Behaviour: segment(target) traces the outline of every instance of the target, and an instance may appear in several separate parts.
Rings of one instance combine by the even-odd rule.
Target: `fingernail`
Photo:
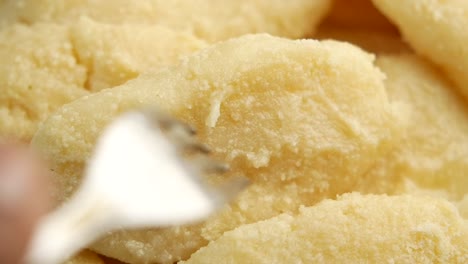
[[[0,207],[3,210],[13,210],[23,200],[26,193],[25,187],[27,184],[27,170],[25,167],[28,165],[21,162],[21,157],[18,157],[18,153],[14,147],[8,146],[2,146],[0,149]]]

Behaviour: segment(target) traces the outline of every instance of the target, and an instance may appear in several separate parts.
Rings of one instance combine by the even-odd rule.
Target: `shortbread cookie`
[[[308,263],[466,263],[468,259],[468,223],[461,218],[454,206],[445,200],[404,195],[398,196],[346,194],[336,200],[326,200],[315,206],[302,208],[299,214],[294,216],[286,214],[253,224],[245,225],[226,233],[222,237],[196,252],[186,263]]]
[[[229,163],[231,167],[231,175],[244,175],[251,179],[252,185],[233,203],[205,222],[195,226],[116,233],[92,247],[100,253],[125,261],[135,263],[161,262],[168,263],[187,258],[197,249],[239,225],[269,218],[283,212],[294,211],[302,205],[311,205],[325,198],[352,190],[362,175],[369,170],[379,156],[386,154],[394,139],[399,127],[386,94],[383,82],[384,75],[373,64],[374,57],[351,45],[332,41],[321,42],[312,40],[295,41],[263,35],[250,35],[209,47],[182,61],[178,66],[168,68],[157,73],[145,74],[121,86],[80,99],[63,107],[48,119],[35,136],[33,143],[51,162],[58,189],[58,200],[64,201],[78,185],[85,164],[102,129],[121,112],[149,105],[157,106],[197,129],[201,141],[208,145],[217,157]]]

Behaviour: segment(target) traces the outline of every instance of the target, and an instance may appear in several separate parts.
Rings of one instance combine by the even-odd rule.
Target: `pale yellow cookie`
[[[176,30],[187,30],[192,32],[198,37],[212,41],[222,40],[248,33],[269,33],[275,35],[294,38],[302,37],[312,32],[327,12],[331,4],[331,0],[232,0],[228,1],[210,0],[139,0],[135,1],[121,0],[60,1],[52,0],[6,0],[0,7],[0,25],[15,22],[20,22],[29,24],[41,21],[64,23],[75,21],[81,16],[88,16],[100,22],[113,23],[146,23],[163,25]]]
[[[442,67],[447,75],[451,77],[456,83],[460,92],[468,99],[468,29],[468,1],[464,0],[383,0],[373,0],[376,6],[391,20],[397,25],[404,37],[416,51]]]
[[[130,232],[120,232],[104,239],[92,247],[98,252],[127,262],[140,263],[157,262],[168,263],[187,258],[200,247],[239,225],[265,219],[284,212],[297,210],[300,205],[311,205],[324,198],[352,190],[360,177],[372,166],[378,156],[385,155],[395,135],[398,126],[384,88],[383,75],[373,64],[374,57],[351,45],[332,41],[321,42],[312,40],[295,41],[263,35],[249,35],[212,46],[184,59],[179,65],[151,74],[144,74],[122,86],[100,92],[66,105],[48,119],[35,136],[33,144],[51,162],[58,188],[58,201],[70,196],[79,183],[84,164],[89,157],[96,139],[106,124],[122,112],[147,105],[155,105],[195,127],[198,131],[200,140],[213,149],[215,156],[229,163],[231,167],[231,175],[244,175],[251,179],[252,185],[232,204],[200,225]]]
[[[189,54],[208,44],[188,33],[174,31],[162,26],[154,25],[114,25],[98,23],[88,19],[82,19],[69,27],[52,24],[36,24],[32,26],[13,25],[0,31],[0,86],[2,90],[0,94],[0,140],[8,138],[29,141],[36,130],[38,123],[43,120],[60,106],[82,96],[101,89],[113,87],[136,77],[144,71],[156,70],[160,67],[176,63],[181,56]]]
[[[36,130],[39,122],[47,118],[49,114],[65,103],[89,93],[83,88],[86,81],[86,68],[79,63],[74,55],[74,47],[70,40],[68,29],[62,26],[47,24],[38,24],[33,27],[28,27],[20,25],[14,25],[0,32],[0,139],[17,139],[29,141]]]
[[[205,264],[220,263],[360,263],[468,263],[468,222],[462,219],[453,205],[444,200],[425,197],[372,195],[346,194],[335,200],[326,200],[312,207],[301,208],[300,213],[295,216],[286,214],[253,224],[245,225],[226,233],[222,237],[196,252],[186,263],[201,263]]]
[[[208,45],[206,42],[186,32],[178,32],[163,26],[155,25],[142,25],[132,24],[116,25],[99,23],[89,19],[82,19],[77,23],[72,25],[71,38],[76,50],[76,55],[79,60],[88,70],[87,88],[94,92],[103,89],[120,85],[146,71],[156,70],[161,67],[177,63],[180,58]]]
[[[464,218],[468,220],[468,194],[466,194],[461,200],[456,203],[459,211],[460,211],[460,213]]]
[[[378,57],[376,64],[387,76],[385,83],[391,101],[402,103],[402,108],[408,115],[408,128],[402,141],[397,144],[396,149],[391,156],[385,158],[369,173],[369,177],[382,179],[369,189],[383,188],[379,192],[391,192],[390,186],[401,184],[403,179],[408,178],[420,185],[427,188],[448,190],[453,199],[459,199],[468,192],[468,125],[468,108],[463,99],[456,93],[451,84],[436,68],[426,61],[413,55],[388,55]]]
[[[214,41],[253,32],[265,32],[292,37],[301,37],[313,31],[328,9],[330,0],[296,0],[285,3],[279,0],[235,1],[224,2],[207,0],[167,1],[148,0],[136,1],[105,1],[101,0],[87,1],[8,0],[0,2],[0,24],[4,24],[0,32],[0,85],[3,90],[0,96],[0,142],[9,139],[29,141],[36,130],[39,122],[43,120],[58,107],[91,92],[118,85],[138,76],[141,72],[172,64],[181,57],[205,46],[205,42],[195,35]],[[61,25],[36,23],[43,21],[67,24]],[[101,22],[83,18],[82,15],[87,15]]]
[[[408,194],[421,196],[422,195],[440,199],[444,199],[450,201],[456,206],[459,211],[460,215],[468,220],[468,193],[464,195],[460,198],[460,195],[455,195],[451,192],[446,189],[440,189],[428,188],[420,185],[416,183],[411,179],[405,178],[402,185],[402,192]]]

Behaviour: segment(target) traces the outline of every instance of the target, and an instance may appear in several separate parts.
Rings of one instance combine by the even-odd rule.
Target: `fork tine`
[[[197,133],[196,129],[188,124],[170,116],[167,114],[155,108],[151,108],[144,111],[142,111],[145,115],[148,118],[158,125],[163,131],[167,131],[180,128],[189,135],[194,135]]]
[[[228,181],[216,186],[216,190],[223,198],[224,196],[225,202],[228,202],[232,200],[243,190],[250,185],[250,181],[248,178],[239,176],[237,176],[233,178],[228,180]]]
[[[208,156],[198,156],[191,159],[190,160],[193,165],[195,165],[196,168],[203,173],[207,174],[211,174],[213,173],[218,174],[222,174],[228,172],[230,168],[227,164],[216,160]]]
[[[227,164],[219,162],[217,162],[213,160],[213,161],[207,163],[204,167],[204,171],[207,173],[211,173],[222,174],[228,172],[230,168],[229,167]]]
[[[209,147],[204,144],[196,142],[192,142],[190,143],[186,143],[181,146],[185,151],[189,151],[199,153],[204,154],[206,155],[211,153],[211,151]]]

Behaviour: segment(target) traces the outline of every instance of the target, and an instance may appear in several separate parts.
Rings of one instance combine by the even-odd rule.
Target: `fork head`
[[[247,185],[248,181],[242,177],[235,177],[227,180],[221,185],[210,184],[210,179],[203,175],[210,174],[220,175],[229,170],[227,165],[213,158],[208,147],[197,140],[195,130],[190,126],[155,109],[147,109],[142,111],[127,113],[114,122],[104,133],[101,139],[98,143],[94,157],[89,165],[87,178],[88,186],[107,186],[104,191],[110,200],[118,202],[122,215],[131,216],[129,220],[139,226],[147,222],[147,226],[181,224],[202,219],[213,213],[232,199]],[[132,195],[122,196],[124,192]]]

